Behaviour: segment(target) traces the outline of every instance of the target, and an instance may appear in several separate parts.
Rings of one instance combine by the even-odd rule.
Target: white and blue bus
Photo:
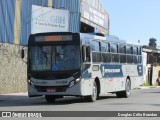
[[[42,33],[30,35],[28,43],[28,68],[27,72],[28,78],[28,93],[29,97],[32,97],[45,95],[46,101],[49,102],[54,102],[58,98],[65,96],[82,96],[88,100],[92,102],[96,101],[99,97],[101,95],[109,93],[115,93],[119,97],[127,97],[131,94],[131,89],[137,87],[143,83],[143,72],[142,59],[141,46],[137,44],[129,44],[114,37],[99,35],[87,34],[81,33],[59,32],[54,33]]]

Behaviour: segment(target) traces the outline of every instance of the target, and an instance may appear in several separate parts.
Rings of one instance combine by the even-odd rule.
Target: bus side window
[[[110,45],[110,49],[112,53],[117,53],[119,51],[117,50],[118,48],[117,44],[113,43],[111,44]]]
[[[124,44],[119,44],[119,53],[124,54],[126,53],[126,48]]]
[[[98,51],[99,53],[100,49],[100,43],[96,41],[92,41],[91,47],[92,51]]]
[[[131,54],[134,54],[133,46],[131,46]]]
[[[108,42],[108,52],[111,52],[110,42],[109,44]]]
[[[140,53],[142,53],[142,49],[143,48],[139,47],[139,55],[143,55]]]
[[[101,52],[109,52],[109,44],[104,42],[102,42],[101,45]]]
[[[103,50],[101,48],[101,43],[99,41],[99,51]]]
[[[119,51],[120,59],[120,63],[126,63],[126,45],[124,44],[119,44]]]
[[[138,50],[140,49],[137,47],[137,51],[136,55],[138,55],[139,54]]]
[[[132,54],[131,46],[127,45],[126,48],[126,53],[128,54]]]
[[[113,63],[119,63],[120,60],[118,59],[120,58],[118,52],[118,44],[114,43],[112,43],[110,44],[111,50],[112,54],[111,52],[112,56],[112,58],[111,59]]]

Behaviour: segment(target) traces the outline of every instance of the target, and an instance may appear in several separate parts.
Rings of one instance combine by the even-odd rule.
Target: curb
[[[0,94],[0,96],[3,95],[7,95],[5,96],[9,95],[13,95],[24,96],[28,95],[27,91],[26,93],[21,92],[19,93],[12,93],[4,94]]]
[[[14,100],[17,101],[21,99],[24,99],[22,100],[26,99],[26,98],[28,95],[28,93],[24,93],[20,92],[22,93],[14,93],[4,94],[0,94],[0,102],[6,101],[10,101]]]
[[[151,89],[156,88],[160,88],[160,86],[140,86],[136,88],[139,89]]]

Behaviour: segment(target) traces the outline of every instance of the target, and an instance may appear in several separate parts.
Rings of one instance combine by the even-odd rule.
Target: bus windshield
[[[36,46],[30,47],[30,55],[29,53],[30,69],[32,71],[65,71],[79,69],[80,67],[80,50],[79,45],[59,45],[55,46]]]

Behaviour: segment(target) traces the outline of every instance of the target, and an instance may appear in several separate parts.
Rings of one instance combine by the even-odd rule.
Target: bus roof
[[[98,40],[106,40],[105,36],[101,36],[97,35],[90,33],[92,34],[84,33],[80,33],[81,38],[95,39]]]
[[[84,33],[80,33],[81,38],[85,38],[98,40],[110,42],[117,43],[121,43],[125,44],[134,45],[140,46],[140,43],[136,42],[138,43],[135,42],[132,42],[124,40],[119,39],[117,36],[109,35],[105,35],[105,36],[93,34]]]

